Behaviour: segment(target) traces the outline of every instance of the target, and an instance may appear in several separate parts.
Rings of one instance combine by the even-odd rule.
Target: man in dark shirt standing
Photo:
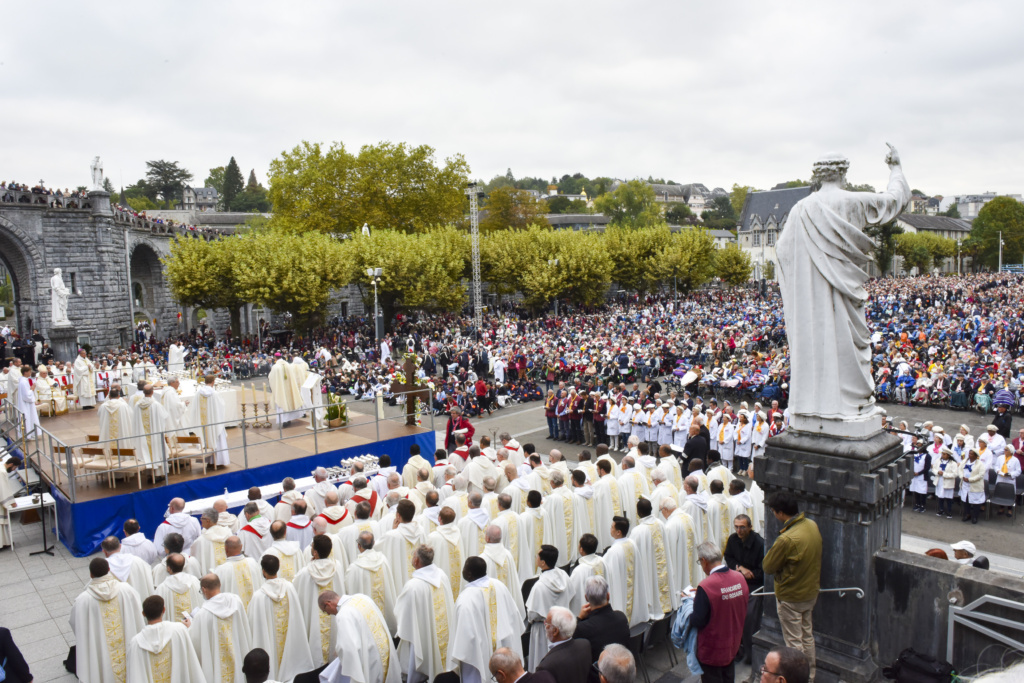
[[[742,514],[736,517],[734,521],[735,532],[728,537],[724,558],[728,567],[740,573],[746,580],[750,596],[743,632],[742,644],[736,661],[744,660],[749,664],[752,659],[752,636],[760,627],[763,596],[754,596],[753,593],[764,586],[764,578],[762,564],[764,553],[764,540],[760,535],[752,530],[752,523],[748,515]]]
[[[683,468],[686,469],[693,460],[698,459],[702,461],[706,459],[709,448],[709,443],[701,433],[699,427],[695,424],[691,424],[689,430],[689,436],[683,448],[684,458],[684,463]]]
[[[697,588],[689,624],[697,630],[697,657],[703,671],[702,683],[735,683],[735,657],[741,646],[749,593],[743,575],[727,567],[723,562],[723,556],[717,544],[706,540],[696,548],[701,568],[707,576]]]

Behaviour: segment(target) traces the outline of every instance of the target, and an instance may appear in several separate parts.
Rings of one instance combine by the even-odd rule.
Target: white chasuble
[[[333,627],[334,621],[331,616],[321,611],[318,606],[319,595],[325,591],[329,590],[341,595],[345,594],[343,574],[337,562],[331,559],[314,560],[298,573],[293,583],[305,618],[305,628],[314,668],[319,668],[334,659],[337,645],[337,633]]]
[[[640,566],[635,544],[626,537],[615,541],[604,557],[607,581],[609,585],[610,603],[615,610],[623,612],[629,620],[631,627],[648,620],[648,581]]]
[[[251,649],[251,631],[241,598],[232,593],[221,592],[205,602],[194,611],[189,634],[201,664],[207,683],[245,683],[245,677],[242,671],[244,657]]]
[[[432,682],[436,676],[454,668],[450,653],[455,622],[455,607],[448,575],[434,564],[414,571],[398,598],[396,605],[397,635],[400,639],[399,659],[411,682],[424,678]]]
[[[76,598],[68,621],[76,638],[76,665],[78,679],[84,683],[127,683],[127,652],[129,643],[145,624],[142,618],[141,600],[136,592],[127,584],[123,583],[110,574],[91,580],[84,591]]]
[[[145,627],[130,641],[127,668],[128,680],[132,683],[192,683],[205,680],[196,652],[189,637],[187,628],[181,623],[162,621]]]
[[[455,632],[453,637],[452,658],[461,664],[462,680],[487,680],[489,674],[488,661],[496,649],[506,647],[522,658],[522,636],[524,629],[523,620],[511,594],[503,584],[490,577],[485,577],[469,583],[456,604]]]
[[[264,649],[270,657],[270,678],[280,680],[290,680],[299,674],[312,670],[313,666],[301,606],[296,593],[290,582],[280,578],[267,580],[255,593],[247,609],[252,635],[252,646]]]
[[[346,635],[338,640],[337,657],[320,676],[320,683],[401,683],[402,668],[389,630],[380,611],[372,601],[364,595],[354,595],[345,596],[339,604],[336,619],[338,632]]]
[[[529,671],[534,672],[547,651],[547,640],[543,622],[551,607],[558,606],[569,608],[574,596],[568,575],[560,569],[555,568],[542,572],[532,589],[525,604],[530,625]]]

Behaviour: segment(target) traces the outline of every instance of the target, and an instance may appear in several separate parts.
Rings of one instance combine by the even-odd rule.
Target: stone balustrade
[[[37,206],[55,209],[92,209],[91,202],[87,196],[76,193],[68,195],[46,194],[25,190],[4,189],[0,187],[0,202],[24,205]]]

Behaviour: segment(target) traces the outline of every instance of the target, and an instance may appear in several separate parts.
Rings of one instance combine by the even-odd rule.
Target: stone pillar
[[[61,325],[50,329],[49,333],[50,339],[50,345],[53,351],[55,360],[59,362],[73,362],[78,354],[77,328],[72,325]]]
[[[88,195],[92,208],[91,210],[93,215],[113,216],[110,198],[110,193],[100,190],[89,191]]]
[[[912,470],[903,457],[901,441],[893,435],[880,431],[863,438],[836,438],[789,430],[767,442],[765,457],[755,459],[755,479],[764,492],[766,501],[776,492],[785,491],[797,497],[800,510],[818,525],[823,541],[821,588],[859,587],[866,592],[863,600],[850,591],[842,598],[836,593],[820,594],[812,615],[816,647],[816,683],[848,682],[865,683],[880,678],[879,666],[871,657],[871,641],[877,617],[873,609],[876,584],[872,557],[882,547],[900,548],[902,494],[912,478]],[[764,599],[764,615],[761,629],[754,639],[754,671],[760,669],[768,650],[783,643],[774,597]],[[766,508],[765,540],[766,550],[776,538],[781,525]],[[766,576],[766,591],[773,591],[774,581]]]

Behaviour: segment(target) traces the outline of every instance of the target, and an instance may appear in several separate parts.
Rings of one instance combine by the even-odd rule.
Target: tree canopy
[[[485,204],[486,214],[480,223],[480,231],[489,232],[510,229],[521,230],[531,225],[550,227],[544,215],[548,212],[545,201],[538,201],[532,193],[510,187],[503,187],[492,191],[488,197]]]
[[[596,211],[609,217],[611,224],[618,227],[633,229],[653,227],[665,224],[660,207],[657,203],[655,191],[643,180],[632,180],[622,184],[616,190],[603,194],[594,200],[594,207]]]
[[[743,284],[750,280],[753,270],[751,258],[749,253],[740,248],[735,242],[731,242],[725,248],[717,250],[715,254],[715,268],[717,276],[726,284],[732,287]]]
[[[165,201],[180,200],[182,196],[182,191],[186,183],[192,180],[193,176],[191,172],[179,166],[177,161],[155,160],[146,162],[147,172],[145,180],[148,186],[161,196]],[[155,200],[157,197],[153,196],[149,198]]]
[[[972,224],[971,237],[978,246],[978,256],[983,264],[993,269],[998,267],[999,255],[999,236],[1001,231],[1003,243],[1003,263],[1020,263],[1024,252],[1024,204],[1010,197],[996,197],[984,205]]]

